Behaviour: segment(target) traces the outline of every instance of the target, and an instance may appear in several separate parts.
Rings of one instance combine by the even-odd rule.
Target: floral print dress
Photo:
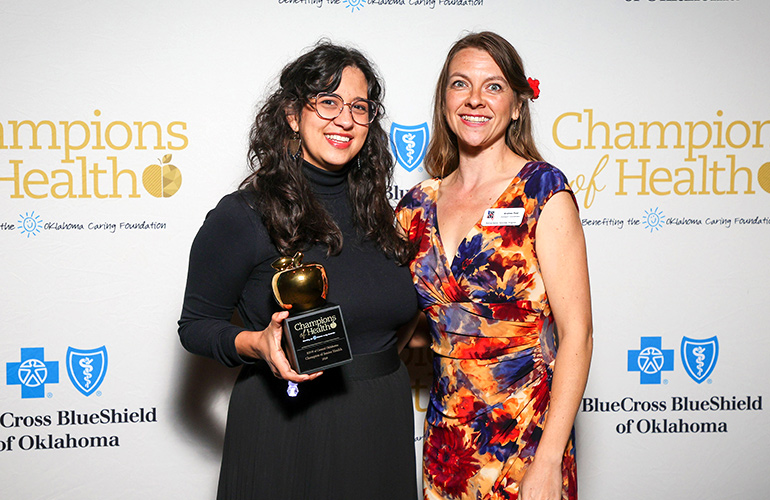
[[[531,162],[525,165],[500,197],[460,243],[451,265],[445,255],[437,224],[436,201],[440,180],[430,179],[414,187],[398,205],[398,219],[411,241],[420,244],[411,268],[421,307],[428,317],[434,355],[434,377],[425,425],[424,460],[425,499],[464,499],[483,500],[518,499],[518,484],[534,456],[548,413],[552,373],[556,350],[554,325],[535,250],[535,234],[540,213],[547,201],[558,191],[571,192],[565,177],[558,169],[544,162]],[[576,500],[576,472],[573,439],[569,439],[563,459],[563,499]],[[506,225],[493,225],[506,214],[514,219]]]

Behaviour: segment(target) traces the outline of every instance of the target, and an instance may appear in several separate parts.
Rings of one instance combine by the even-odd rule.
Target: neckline
[[[338,194],[347,190],[348,173],[350,169],[350,163],[339,170],[335,171],[331,171],[320,168],[303,159],[302,166],[303,173],[310,183],[312,189],[316,194],[325,195]]]
[[[455,259],[457,252],[463,243],[467,241],[469,236],[480,226],[483,219],[483,210],[481,215],[458,242],[458,244],[454,251],[451,263],[450,261],[440,234],[439,223],[437,212],[438,194],[442,179],[438,179],[438,184],[434,192],[434,199],[431,208],[437,243],[440,255],[451,276],[454,277],[454,269]],[[490,206],[484,210],[497,207],[503,197],[511,188],[522,180],[522,175],[529,170],[531,166],[539,162],[534,161],[528,161],[523,165],[505,188]]]

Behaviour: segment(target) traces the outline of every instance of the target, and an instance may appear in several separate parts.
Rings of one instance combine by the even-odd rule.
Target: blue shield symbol
[[[105,345],[99,348],[90,350],[82,350],[69,347],[67,351],[66,361],[67,371],[70,379],[75,387],[85,396],[89,396],[100,386],[104,379],[107,368],[107,351]]]
[[[403,168],[410,172],[414,170],[422,161],[426,152],[428,143],[429,131],[427,123],[423,123],[416,126],[406,126],[395,123],[392,123],[390,133],[391,145],[397,161]]]
[[[685,369],[689,376],[699,384],[703,382],[712,372],[716,364],[719,352],[718,338],[715,336],[708,339],[700,340],[683,337],[681,345],[681,355]]]

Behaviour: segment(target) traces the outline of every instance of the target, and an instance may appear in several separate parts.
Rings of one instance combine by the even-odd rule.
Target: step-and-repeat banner
[[[396,169],[392,202],[425,176],[422,162],[429,137],[433,87],[447,50],[465,31],[494,30],[508,38],[522,54],[529,76],[540,80],[541,96],[533,105],[537,139],[546,158],[567,173],[579,201],[589,254],[595,325],[595,351],[589,382],[576,423],[581,498],[588,499],[756,499],[765,497],[770,481],[762,457],[770,437],[769,305],[770,301],[770,102],[767,98],[770,5],[764,0],[289,0],[198,2],[1,1],[0,6],[0,280],[0,358],[5,376],[0,383],[0,497],[104,499],[168,498],[211,499],[215,490],[227,399],[236,372],[183,351],[176,333],[190,244],[207,211],[245,176],[246,137],[255,109],[283,65],[322,37],[357,46],[376,62],[386,82],[386,108]],[[417,452],[430,379],[430,355],[422,349],[402,354],[412,372]]]

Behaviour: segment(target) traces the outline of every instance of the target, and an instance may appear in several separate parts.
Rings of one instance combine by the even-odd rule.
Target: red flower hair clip
[[[533,96],[530,100],[535,100],[539,97],[540,93],[539,84],[539,80],[531,78],[527,79],[529,85],[533,92]]]

